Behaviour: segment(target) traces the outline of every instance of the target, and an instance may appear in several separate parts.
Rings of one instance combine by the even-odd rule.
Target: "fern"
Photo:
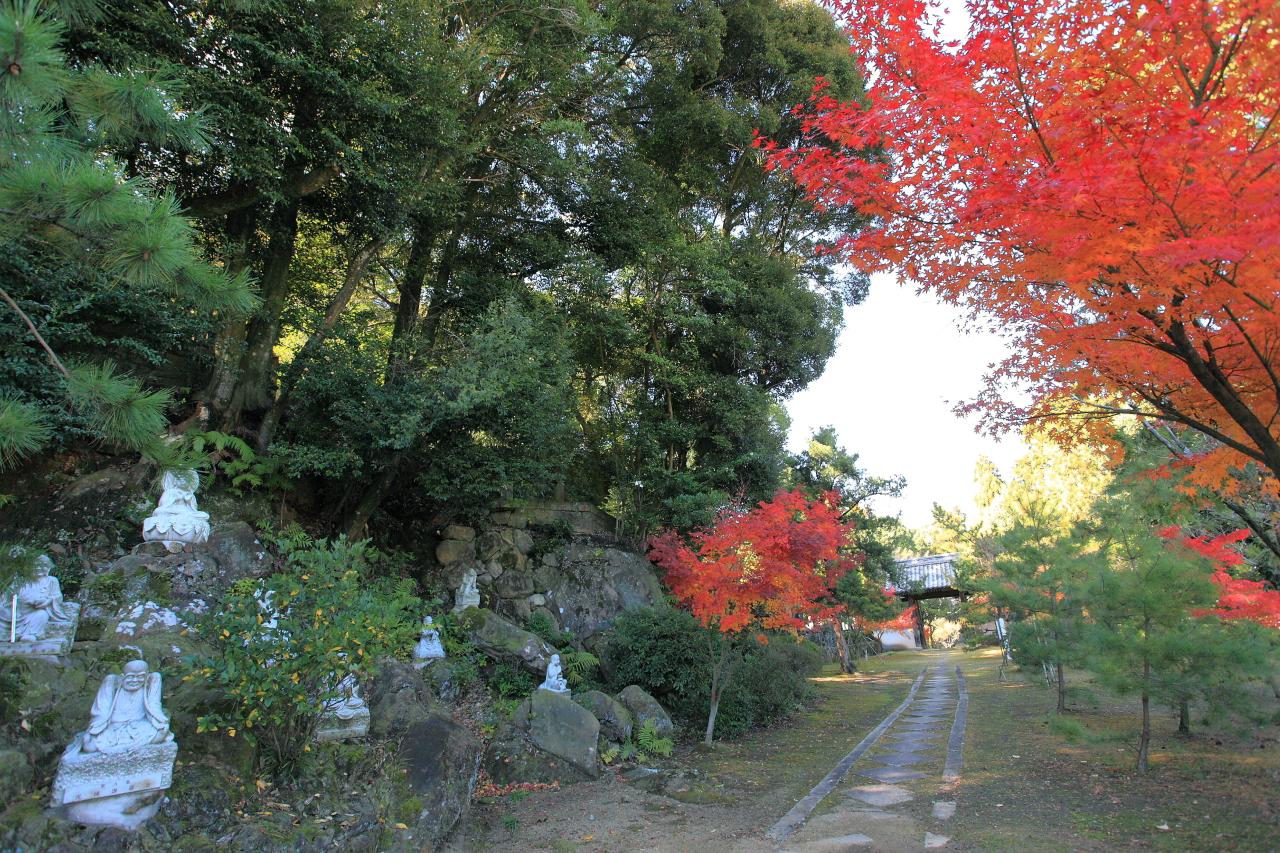
[[[671,738],[660,736],[657,731],[655,722],[650,718],[638,729],[633,732],[636,745],[641,752],[648,753],[653,753],[667,757],[671,755],[675,745]]]
[[[569,649],[559,652],[563,671],[569,683],[575,685],[581,684],[588,676],[595,672],[599,665],[599,659],[594,655],[588,652]]]
[[[280,471],[279,464],[269,456],[257,452],[247,443],[237,436],[215,431],[192,431],[185,434],[191,452],[204,458],[214,471],[225,476],[231,489],[238,493],[244,488],[255,489],[264,487],[281,488],[287,485],[287,480]]]

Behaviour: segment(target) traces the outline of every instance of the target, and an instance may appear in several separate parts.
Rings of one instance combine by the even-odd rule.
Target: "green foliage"
[[[636,683],[656,698],[682,726],[699,727],[705,725],[710,706],[710,665],[706,648],[720,637],[717,631],[705,628],[684,610],[663,607],[623,611],[608,634],[605,655],[612,690]],[[738,650],[741,656],[734,668],[733,678],[722,696],[715,731],[730,739],[754,726],[768,726],[798,709],[813,693],[807,678],[819,672],[822,653],[810,643],[798,642],[786,635],[775,635],[764,646],[749,637]]]
[[[562,670],[569,684],[574,686],[578,686],[588,682],[591,676],[597,672],[600,662],[596,655],[584,650],[562,649],[560,655]]]
[[[288,487],[288,479],[281,473],[279,464],[272,455],[257,452],[241,438],[221,432],[192,430],[183,435],[192,453],[208,460],[214,470],[226,478],[232,491],[239,493],[245,488],[254,489],[262,488],[279,489]]]
[[[301,767],[325,702],[336,698],[338,683],[349,674],[361,680],[376,671],[374,661],[383,656],[407,656],[416,636],[421,602],[409,592],[412,582],[374,578],[372,568],[382,557],[367,542],[311,541],[294,532],[277,540],[285,568],[264,581],[240,583],[198,624],[198,636],[214,650],[186,661],[185,680],[202,679],[222,696],[222,705],[198,718],[199,731],[221,731],[248,739],[257,747],[259,760],[269,772],[283,776],[295,775]]]
[[[0,470],[11,468],[20,460],[35,453],[46,444],[53,432],[42,412],[35,407],[7,395],[0,396]]]
[[[254,304],[244,276],[231,276],[200,258],[197,235],[172,196],[157,193],[146,180],[128,175],[113,155],[116,150],[146,146],[158,152],[195,151],[206,141],[198,116],[182,106],[181,86],[167,77],[68,63],[62,48],[66,26],[54,17],[63,8],[29,0],[0,3],[0,55],[5,56],[8,71],[0,82],[0,147],[7,155],[0,163],[0,242],[9,258],[23,259],[39,253],[82,296],[101,286],[116,288],[137,300],[156,298],[199,310],[246,311]],[[90,434],[136,451],[159,450],[158,436],[167,423],[164,410],[171,398],[168,390],[148,391],[109,362],[65,363],[19,300],[24,292],[50,288],[50,281],[26,278],[22,264],[6,259],[0,285],[6,322],[25,336],[35,362],[42,366],[46,386],[54,378],[62,384],[60,404],[83,416]],[[52,437],[49,415],[29,399],[19,399],[6,389],[0,399],[0,465],[7,466],[38,451]]]
[[[500,661],[494,665],[491,673],[488,678],[488,682],[492,690],[496,692],[499,697],[505,699],[523,699],[533,692],[538,686],[538,682],[536,678],[520,665],[504,661]]]
[[[532,613],[528,621],[528,630],[537,635],[549,644],[559,649],[571,643],[573,638],[571,632],[563,632],[558,629],[550,615],[540,611]]]
[[[642,753],[656,754],[666,757],[670,756],[674,748],[674,741],[670,738],[659,735],[654,720],[646,720],[642,727],[633,730],[633,737],[637,750]]]

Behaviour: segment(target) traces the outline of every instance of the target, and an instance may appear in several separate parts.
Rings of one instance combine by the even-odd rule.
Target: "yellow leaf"
[[[401,822],[395,823],[395,828],[401,830],[409,829],[406,823]]]

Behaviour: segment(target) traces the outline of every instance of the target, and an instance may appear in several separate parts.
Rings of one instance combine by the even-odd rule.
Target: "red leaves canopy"
[[[1173,539],[1209,560],[1216,567],[1211,579],[1220,589],[1218,607],[1207,612],[1225,619],[1246,619],[1280,630],[1280,591],[1267,588],[1264,583],[1233,577],[1229,570],[1244,563],[1243,557],[1230,546],[1249,537],[1249,530],[1240,530],[1214,537],[1182,537],[1179,528],[1171,527],[1160,531],[1165,538]]]
[[[994,424],[1079,411],[1138,408],[1203,431],[1222,442],[1218,462],[1259,461],[1280,476],[1280,142],[1280,6],[1272,0],[1189,2],[1128,0],[969,0],[972,28],[962,44],[942,44],[921,0],[834,0],[835,9],[849,22],[853,48],[874,71],[869,104],[838,103],[825,95],[820,81],[804,113],[810,145],[783,149],[763,141],[773,166],[787,170],[824,205],[854,205],[878,218],[871,229],[838,239],[831,247],[865,270],[894,270],[950,301],[991,317],[1017,338],[1016,354],[990,377],[988,389],[974,405]],[[1009,384],[1033,390],[1031,405],[1009,403]]]
[[[841,519],[837,493],[832,492],[815,501],[808,501],[800,490],[781,493],[749,510],[726,515],[711,528],[696,532],[688,544],[674,531],[666,531],[650,539],[650,558],[665,570],[665,580],[675,597],[705,625],[713,625],[726,634],[750,628],[800,630],[811,620],[827,619],[844,609],[829,602],[836,581],[858,561],[847,551],[853,525]]]

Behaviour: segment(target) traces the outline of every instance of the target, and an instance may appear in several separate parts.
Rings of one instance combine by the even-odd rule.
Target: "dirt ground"
[[[1175,737],[1176,719],[1165,713],[1158,721],[1150,774],[1138,778],[1132,771],[1137,704],[1095,694],[1085,682],[1076,692],[1067,725],[1052,718],[1053,697],[1042,684],[1011,671],[1001,674],[998,654],[989,650],[957,656],[966,674],[971,695],[963,774],[953,793],[958,805],[947,850],[991,851],[1158,850],[1280,850],[1280,730],[1276,725],[1236,724],[1197,729],[1189,739]],[[763,833],[902,699],[919,670],[937,662],[940,652],[894,653],[870,661],[854,676],[827,675],[816,680],[820,701],[784,725],[708,751],[682,743],[673,757],[652,765],[676,777],[656,794],[610,770],[596,782],[477,803],[446,849],[452,853],[526,850],[593,851],[773,851]]]

